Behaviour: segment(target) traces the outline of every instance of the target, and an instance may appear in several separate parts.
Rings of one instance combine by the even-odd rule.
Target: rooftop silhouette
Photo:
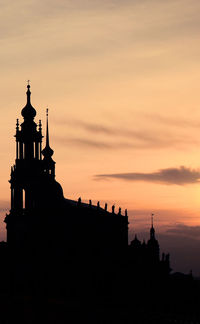
[[[169,254],[163,254],[160,258],[160,247],[156,235],[152,214],[148,241],[141,242],[136,235],[129,245],[128,236],[128,213],[126,209],[124,215],[120,207],[116,212],[114,204],[109,212],[107,202],[103,209],[98,201],[97,205],[93,205],[91,199],[88,203],[83,203],[80,196],[76,201],[64,198],[62,187],[55,179],[55,162],[52,157],[54,152],[50,145],[50,130],[48,118],[48,108],[46,112],[46,136],[45,147],[42,149],[42,121],[35,122],[36,110],[31,104],[30,83],[27,87],[27,102],[21,113],[23,120],[20,125],[18,118],[16,125],[16,156],[15,163],[11,168],[10,182],[11,196],[11,208],[5,219],[7,234],[7,242],[0,243],[0,252],[2,260],[6,266],[1,270],[1,276],[7,279],[2,286],[2,291],[17,296],[41,296],[58,300],[62,299],[66,302],[73,300],[78,301],[84,304],[86,299],[92,305],[109,301],[115,305],[120,301],[120,305],[137,305],[148,306],[143,296],[151,292],[151,305],[156,301],[158,306],[162,306],[157,296],[162,296],[163,302],[167,302],[167,293],[176,286],[178,282],[184,283],[187,294],[191,290],[192,276],[170,276],[171,272]]]

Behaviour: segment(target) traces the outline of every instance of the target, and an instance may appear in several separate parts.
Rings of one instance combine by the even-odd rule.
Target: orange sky
[[[149,225],[151,211],[156,211],[156,221],[161,231],[167,223],[171,226],[182,223],[192,226],[200,225],[200,187],[198,183],[200,154],[199,128],[200,124],[200,64],[199,60],[200,48],[199,38],[200,26],[199,14],[200,4],[199,0],[170,0],[166,2],[157,0],[97,0],[17,1],[8,0],[0,5],[0,34],[1,50],[0,54],[1,124],[0,132],[1,158],[1,214],[3,220],[10,196],[8,180],[11,166],[15,158],[15,144],[13,136],[15,132],[15,122],[25,104],[26,79],[31,79],[32,103],[37,110],[36,120],[40,119],[45,120],[45,110],[48,104],[49,109],[51,145],[55,152],[57,180],[62,184],[66,196],[75,200],[81,196],[86,201],[91,199],[95,204],[99,199],[102,205],[106,200],[110,208],[114,202],[117,207],[128,208],[131,224],[137,228]]]

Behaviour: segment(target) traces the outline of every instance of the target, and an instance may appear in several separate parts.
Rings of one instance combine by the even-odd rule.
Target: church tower
[[[9,215],[6,216],[5,221],[7,225],[7,241],[9,245],[21,245],[20,240],[24,244],[27,239],[31,237],[30,233],[38,226],[41,226],[42,222],[42,217],[40,215],[45,213],[49,207],[49,210],[58,197],[63,198],[62,188],[55,180],[55,163],[52,158],[53,151],[50,147],[49,142],[48,111],[47,112],[46,139],[46,146],[42,151],[42,130],[41,119],[38,124],[35,122],[36,110],[31,104],[31,97],[30,86],[28,82],[26,96],[27,94],[27,103],[20,113],[24,119],[20,126],[17,118],[15,139],[16,141],[16,157],[14,166],[11,169],[10,185],[11,189],[11,207]]]
[[[11,211],[17,211],[21,213],[23,212],[23,209],[28,209],[33,208],[35,203],[33,198],[30,192],[30,184],[32,181],[33,177],[38,176],[40,172],[41,166],[42,135],[41,121],[39,121],[39,126],[35,123],[34,118],[36,115],[36,111],[31,104],[31,99],[30,101],[31,94],[30,90],[30,86],[28,83],[27,90],[27,101],[26,106],[22,109],[21,114],[24,119],[23,123],[21,125],[21,130],[19,127],[19,121],[17,118],[16,131],[16,156],[15,165],[11,169],[11,177],[10,181],[11,185]]]
[[[155,231],[153,222],[153,218],[154,214],[152,214],[151,217],[151,223],[150,234],[150,238],[147,243],[147,247],[148,247],[151,259],[153,263],[158,263],[160,259],[160,249],[159,244],[157,240],[155,235]]]

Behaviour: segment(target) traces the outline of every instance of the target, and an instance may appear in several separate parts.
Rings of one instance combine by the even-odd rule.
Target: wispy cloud
[[[85,149],[86,148],[93,148],[101,150],[101,149],[112,150],[122,149],[133,148],[140,148],[140,146],[135,144],[135,145],[131,143],[125,142],[112,142],[95,139],[87,138],[79,138],[61,137],[55,137],[53,138],[57,141],[56,142],[62,145],[70,145]]]
[[[151,120],[151,122],[162,124],[164,126],[168,127],[170,126],[180,128],[195,128],[199,129],[200,127],[200,121],[192,119],[191,117],[189,118],[185,118],[182,116],[167,116],[156,114],[144,114],[143,116]]]
[[[128,181],[143,181],[147,182],[164,184],[171,185],[179,185],[194,184],[198,184],[200,180],[200,170],[198,169],[196,170],[182,166],[178,168],[172,168],[162,169],[158,171],[150,173],[136,173],[132,172],[128,173],[103,174],[96,175],[94,179],[105,179],[110,178],[123,180]]]
[[[168,148],[183,149],[191,147],[195,145],[200,145],[199,141],[195,138],[191,138],[189,135],[173,133],[169,132],[169,129],[155,129],[157,128],[149,129],[137,129],[137,127],[133,130],[122,125],[121,127],[107,125],[99,123],[82,121],[73,119],[59,119],[55,116],[54,122],[61,126],[67,126],[68,132],[70,132],[70,129],[80,129],[84,134],[79,138],[67,135],[64,137],[56,137],[57,141],[64,144],[66,143],[76,145],[80,147],[89,146],[98,148],[119,149],[124,149],[128,148],[133,149],[159,149]],[[103,139],[98,137],[99,135],[103,135]]]
[[[200,226],[190,226],[186,225],[183,223],[179,223],[175,225],[170,227],[166,230],[166,233],[174,235],[187,236],[185,237],[200,239]]]

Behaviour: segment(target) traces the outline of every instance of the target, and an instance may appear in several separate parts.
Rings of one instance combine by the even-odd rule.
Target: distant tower
[[[151,224],[150,235],[150,239],[154,240],[155,238],[155,230],[153,224],[153,220],[154,214],[151,214]]]
[[[147,247],[148,247],[152,263],[159,262],[160,258],[160,250],[158,241],[156,239],[155,235],[155,231],[153,221],[154,214],[151,214],[151,223],[150,234],[150,238],[147,243]]]

